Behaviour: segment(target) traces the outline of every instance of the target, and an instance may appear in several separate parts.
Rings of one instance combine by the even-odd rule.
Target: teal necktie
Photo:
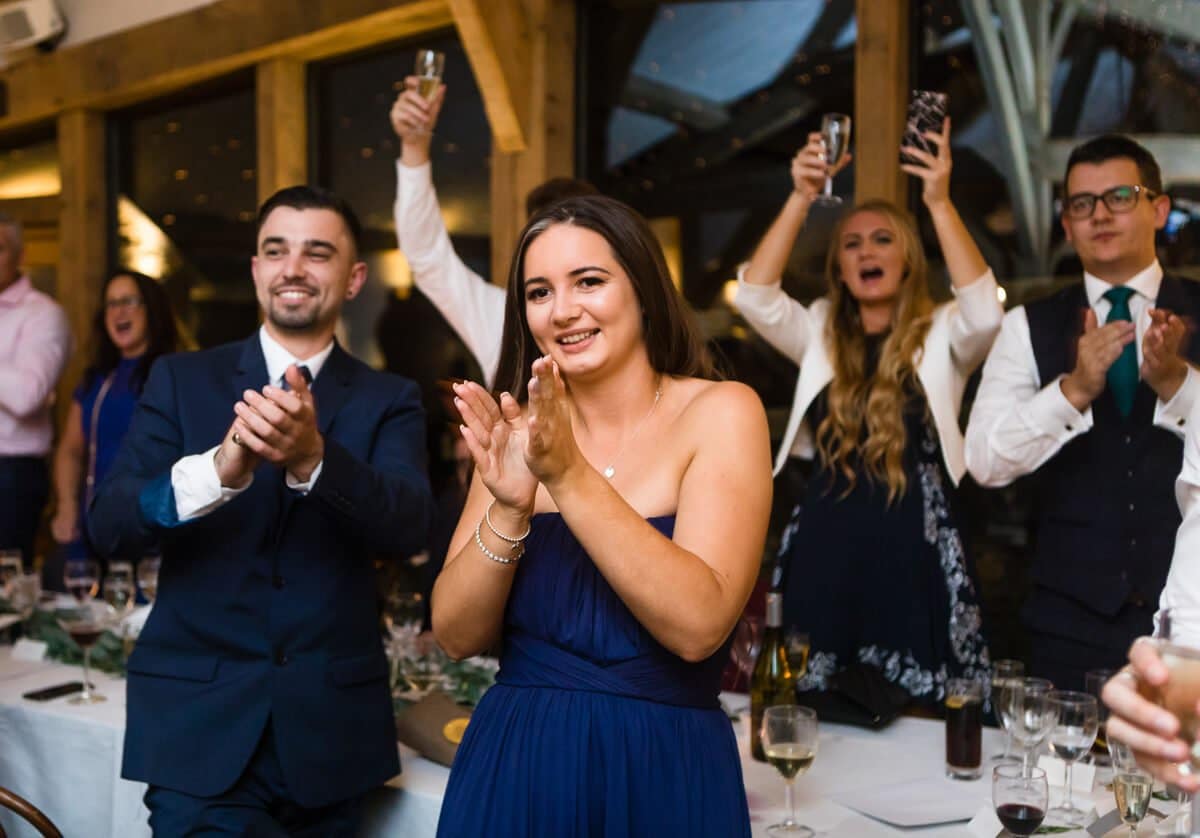
[[[1122,417],[1128,417],[1132,409],[1139,378],[1135,343],[1131,342],[1124,347],[1121,354],[1109,368],[1107,374],[1107,384],[1115,400]],[[1122,286],[1109,288],[1103,296],[1111,302],[1111,308],[1105,323],[1117,321],[1132,321],[1129,300],[1134,293],[1133,289]]]

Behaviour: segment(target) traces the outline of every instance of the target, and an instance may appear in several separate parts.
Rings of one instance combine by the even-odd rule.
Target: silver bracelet
[[[483,543],[481,535],[481,524],[476,527],[474,535],[475,542],[480,551],[488,558],[498,563],[506,565],[515,565],[522,556],[524,552],[523,546],[519,546],[515,555],[511,557],[504,557],[497,554],[492,551]]]
[[[499,538],[512,544],[518,544],[524,541],[531,533],[531,521],[527,526],[526,531],[517,537],[510,537],[498,531],[494,526],[490,519],[490,513],[491,509],[497,501],[494,498],[485,512],[485,521],[491,532]]]

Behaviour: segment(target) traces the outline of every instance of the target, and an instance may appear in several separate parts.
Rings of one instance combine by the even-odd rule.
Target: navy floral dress
[[[904,495],[889,505],[886,486],[858,465],[853,489],[841,472],[817,460],[782,539],[781,556],[786,568],[785,621],[811,637],[809,668],[799,688],[822,690],[831,674],[855,660],[873,664],[920,703],[941,703],[947,678],[964,677],[981,681],[986,696],[990,669],[975,575],[957,525],[951,495],[953,491],[925,396],[914,380],[905,408],[907,488]],[[814,432],[828,412],[826,390],[812,404],[806,418]],[[885,335],[868,336],[868,370],[875,369]]]

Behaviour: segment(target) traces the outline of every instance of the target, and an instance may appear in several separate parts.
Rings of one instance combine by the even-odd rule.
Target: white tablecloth
[[[91,706],[70,705],[65,698],[37,703],[20,698],[24,692],[81,678],[80,667],[14,661],[7,646],[0,650],[0,784],[28,798],[51,817],[66,836],[110,836],[114,838],[142,838],[149,835],[142,798],[144,785],[119,779],[125,709],[123,681],[93,672],[93,681],[109,701]],[[926,838],[969,835],[965,822],[902,831],[854,812],[832,798],[866,798],[900,782],[924,779],[935,780],[942,775],[944,751],[942,723],[903,717],[881,733],[823,723],[818,756],[810,772],[796,781],[799,818],[833,838],[914,834]],[[369,796],[363,835],[433,838],[449,771],[400,746],[403,773]],[[736,727],[755,838],[765,838],[767,826],[781,819],[784,794],[782,781],[773,768],[748,758],[747,713]],[[954,784],[955,793],[976,797],[980,808],[990,805],[990,780]],[[34,836],[10,815],[0,813],[0,824],[13,836]],[[999,750],[1000,736],[995,730],[984,729],[984,754],[989,755]],[[748,703],[745,696],[726,696],[730,705],[738,709]]]

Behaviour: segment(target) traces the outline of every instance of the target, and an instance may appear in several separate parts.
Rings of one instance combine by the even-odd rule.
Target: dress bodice
[[[666,649],[644,628],[604,578],[559,514],[535,515],[509,599],[505,619],[504,648],[497,680],[503,683],[578,689],[616,694],[690,706],[716,707],[721,672],[728,654],[728,643],[704,661],[690,664]],[[651,518],[647,521],[669,539],[676,519],[671,515]]]

